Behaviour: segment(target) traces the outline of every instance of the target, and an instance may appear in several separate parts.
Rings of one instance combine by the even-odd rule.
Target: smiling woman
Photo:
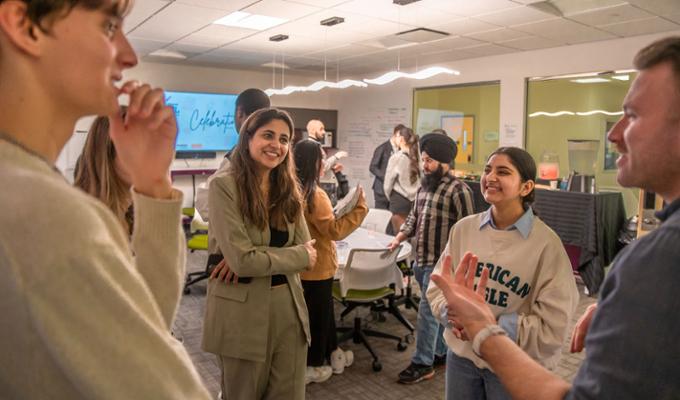
[[[307,347],[310,341],[309,322],[299,272],[311,269],[316,262],[316,253],[302,211],[302,197],[297,183],[290,146],[293,123],[286,112],[275,109],[262,109],[255,112],[245,121],[232,157],[230,170],[215,176],[209,185],[210,248],[224,255],[224,263],[217,267],[222,271],[209,281],[202,344],[204,350],[217,355],[222,374],[222,393],[226,399],[255,399],[268,398],[303,399],[305,395],[305,376]]]

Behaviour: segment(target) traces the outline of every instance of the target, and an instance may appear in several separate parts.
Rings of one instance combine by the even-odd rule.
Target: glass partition
[[[458,143],[458,153],[456,159],[456,169],[475,174],[479,174],[483,168],[484,161],[490,153],[498,147],[499,133],[500,93],[500,83],[496,81],[462,85],[428,88],[418,88],[414,90],[413,113],[414,129],[419,136],[429,133],[436,129],[442,129]]]
[[[622,103],[635,74],[631,72],[611,73],[584,74],[554,78],[529,78],[527,90],[526,147],[538,163],[546,159],[553,165],[557,162],[558,176],[565,178],[573,171],[595,176],[597,191],[622,191],[628,216],[637,212],[637,189],[624,189],[616,181],[616,150],[606,139],[606,134],[622,114]]]

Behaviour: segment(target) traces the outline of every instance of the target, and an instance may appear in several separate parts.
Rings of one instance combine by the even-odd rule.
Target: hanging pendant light
[[[363,81],[369,84],[382,85],[389,83],[397,79],[402,78],[418,79],[419,80],[426,79],[441,74],[461,75],[459,71],[437,66],[433,66],[414,73],[407,73],[399,71],[391,71],[386,73],[379,77],[371,79],[363,79]]]

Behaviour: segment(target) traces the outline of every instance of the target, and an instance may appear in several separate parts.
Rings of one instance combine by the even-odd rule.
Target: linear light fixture
[[[571,82],[578,83],[601,83],[610,82],[610,80],[608,79],[598,77],[595,77],[591,78],[583,78],[570,80]]]
[[[612,76],[612,79],[615,79],[621,81],[629,81],[630,77],[629,75],[625,74],[623,75],[618,75]]]
[[[179,52],[163,49],[159,49],[148,54],[151,56],[164,57],[169,58],[182,59],[186,59],[187,57],[183,54]]]
[[[459,71],[454,70],[442,67],[434,66],[422,70],[415,73],[406,73],[399,71],[391,71],[379,77],[371,79],[363,79],[363,81],[369,84],[382,85],[389,83],[397,79],[401,78],[422,79],[426,79],[439,74],[447,74],[460,75]]]
[[[611,112],[603,110],[589,110],[591,111],[579,112],[566,111],[548,112],[540,111],[529,114],[529,117],[537,117],[542,116],[551,117],[555,117],[567,115],[572,116],[576,115],[577,116],[588,116],[597,114],[601,114],[610,116],[614,116],[623,115],[623,111]]]
[[[306,86],[290,86],[280,89],[273,89],[273,88],[265,90],[265,93],[271,97],[273,95],[287,95],[295,92],[316,91],[326,88],[337,88],[341,89],[354,86],[359,87],[364,87],[369,86],[365,83],[360,81],[346,79],[338,82],[318,81]]]
[[[236,11],[213,22],[213,24],[257,30],[264,30],[281,24],[288,21],[287,19],[256,14],[252,14],[240,11]]]

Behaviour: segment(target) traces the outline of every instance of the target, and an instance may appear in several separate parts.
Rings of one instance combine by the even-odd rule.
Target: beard
[[[444,176],[444,171],[441,163],[437,168],[437,169],[430,173],[425,173],[421,181],[421,184],[424,190],[431,193],[435,192],[441,181]]]

